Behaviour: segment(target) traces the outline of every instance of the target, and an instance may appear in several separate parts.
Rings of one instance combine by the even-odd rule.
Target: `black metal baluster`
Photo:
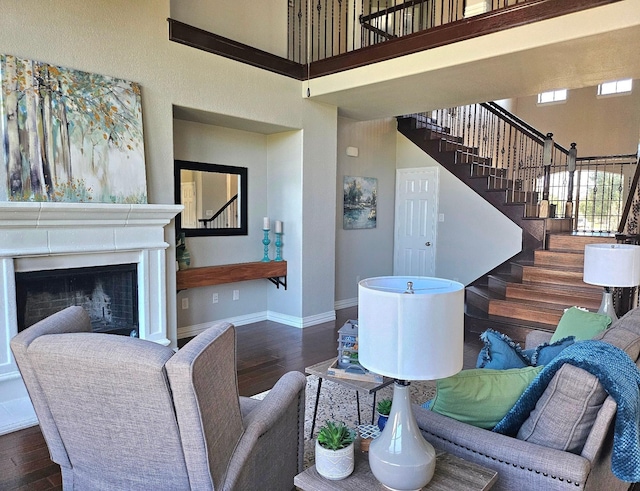
[[[338,26],[338,53],[340,54],[344,52],[346,52],[346,48],[343,52],[342,47],[342,0],[338,0],[339,11]]]
[[[325,0],[324,5],[324,28],[323,32],[324,44],[324,52],[323,59],[328,57],[327,56],[327,40],[328,36],[327,25],[327,14],[328,16],[327,0]]]
[[[308,14],[307,10],[308,4],[308,0],[300,0],[300,8],[298,13],[299,27],[299,44],[300,48],[299,50],[300,62],[308,66],[309,62],[309,35]]]

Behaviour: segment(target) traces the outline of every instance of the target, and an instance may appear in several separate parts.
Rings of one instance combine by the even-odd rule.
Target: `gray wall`
[[[393,259],[395,180],[396,157],[395,153],[396,127],[396,119],[388,119],[366,122],[362,122],[339,117],[337,152],[338,169],[336,184],[336,260],[335,264],[336,280],[336,308],[354,305],[357,301],[357,283],[359,279],[376,276],[389,275],[393,274]],[[343,230],[343,176],[375,177],[378,181],[376,229]],[[346,147],[357,147],[359,151],[358,157],[346,156]]]
[[[336,186],[336,309],[357,304],[357,279],[393,274],[393,254],[396,168],[439,167],[439,195],[438,212],[445,215],[445,221],[437,224],[436,251],[436,276],[453,279],[468,284],[516,254],[521,250],[522,230],[411,142],[396,131],[396,122],[392,119],[362,122],[340,117],[338,123],[338,172]],[[342,230],[342,175],[373,177],[378,178],[378,217],[376,229],[354,230]],[[359,158],[349,157],[345,152],[348,146],[359,147]]]
[[[263,216],[282,217],[287,231],[285,257],[289,262],[289,290],[278,292],[267,280],[235,284],[241,291],[240,301],[227,303],[228,312],[216,311],[211,302],[211,291],[194,289],[185,294],[194,296],[186,323],[206,323],[231,315],[241,319],[281,315],[291,323],[302,325],[334,316],[334,270],[314,260],[321,256],[333,263],[335,247],[335,188],[337,112],[335,107],[315,103],[301,98],[301,82],[168,41],[167,18],[171,16],[169,0],[149,0],[142,2],[123,0],[60,0],[53,2],[26,0],[0,2],[0,51],[58,65],[135,81],[141,84],[149,203],[174,203],[174,157],[189,157],[192,153],[224,152],[233,146],[240,154],[252,153],[253,184],[248,236],[237,238],[200,238],[187,241],[195,266],[252,261],[262,257],[260,238]],[[188,148],[186,143],[174,140],[173,108],[177,107],[193,109],[234,122],[221,130],[203,129],[176,123],[176,132],[189,141],[198,133],[218,132],[226,138],[223,148],[215,148],[216,141],[199,142],[195,149]],[[177,317],[175,283],[174,229],[172,225],[166,228],[165,239],[172,246],[166,251],[168,336],[175,341],[177,335]],[[295,130],[279,142],[284,160],[276,161],[269,156],[271,135],[243,133],[237,146],[232,142],[236,135],[229,129],[251,129],[257,123],[262,127]],[[245,7],[244,15],[256,14],[240,23],[228,23],[226,35],[241,40],[247,23],[277,32],[283,39],[273,42],[284,47],[286,31],[269,25],[263,13]],[[287,2],[268,0],[261,3],[266,11],[278,15]],[[216,8],[238,8],[237,1],[215,1]],[[297,223],[286,222],[289,208]],[[271,180],[270,173],[283,174],[283,179]],[[195,2],[188,8],[212,8]],[[191,10],[191,15],[198,16],[198,10]]]

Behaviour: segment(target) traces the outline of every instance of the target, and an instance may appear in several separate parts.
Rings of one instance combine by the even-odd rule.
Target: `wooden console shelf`
[[[177,290],[229,283],[258,279],[268,279],[274,283],[279,289],[280,284],[286,289],[287,261],[277,261],[263,262],[259,262],[241,263],[235,264],[193,268],[178,271],[176,274],[177,284]]]

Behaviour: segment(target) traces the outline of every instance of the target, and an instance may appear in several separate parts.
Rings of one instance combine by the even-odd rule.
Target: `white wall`
[[[517,116],[544,133],[552,132],[556,142],[569,150],[571,142],[577,142],[578,157],[631,154],[637,152],[640,129],[640,80],[634,80],[633,93],[611,96],[597,97],[597,86],[569,90],[566,102],[537,105],[537,95],[517,98],[512,110]]]
[[[338,308],[357,304],[357,280],[369,277],[393,274],[393,245],[394,229],[396,145],[396,119],[388,119],[365,122],[356,121],[346,118],[338,118],[337,158],[338,166],[336,185],[336,259],[335,263],[336,285],[336,304]],[[377,223],[375,229],[349,230],[342,230],[343,200],[343,176],[374,177],[378,179]],[[359,151],[358,157],[346,156],[346,147],[357,147]]]
[[[334,272],[307,262],[322,256],[333,262],[335,244],[335,150],[337,117],[335,108],[303,99],[300,94],[300,82],[182,45],[168,41],[167,19],[170,15],[169,0],[148,0],[141,2],[122,0],[59,0],[55,2],[25,0],[0,2],[0,52],[134,81],[141,84],[149,203],[174,203],[174,144],[173,106],[193,108],[207,113],[302,130],[303,136],[300,151],[289,163],[301,173],[293,185],[298,191],[290,205],[298,208],[304,195],[304,207],[312,207],[303,211],[301,241],[288,244],[291,257],[299,257],[299,263],[288,263],[292,275],[301,274],[299,287],[288,292],[295,300],[287,312],[297,320],[332,315],[334,299]],[[198,265],[251,261],[261,256],[260,243],[252,229],[251,234],[234,243],[235,247],[219,250],[216,238],[206,238],[197,243],[189,242],[193,250],[193,262]],[[175,260],[172,246],[167,252],[167,314],[170,339],[176,340]],[[254,180],[256,198],[269,214],[268,169],[263,169],[264,181]],[[266,299],[263,291],[257,305],[243,304],[242,315],[249,316],[265,311]],[[262,210],[249,216],[249,227],[261,228]],[[174,244],[174,231],[172,226],[166,228],[165,241]],[[268,144],[258,159],[268,167]],[[259,283],[264,291],[276,287],[265,280]],[[241,139],[240,147],[250,140],[263,138],[251,136]],[[226,132],[225,137],[233,138],[233,132]],[[218,320],[215,315],[206,321]]]
[[[397,132],[397,168],[411,168],[439,166],[439,196],[438,213],[445,215],[445,221],[437,223],[436,256],[436,276],[456,280],[466,285],[520,252],[522,243],[522,230],[462,182],[404,136]]]

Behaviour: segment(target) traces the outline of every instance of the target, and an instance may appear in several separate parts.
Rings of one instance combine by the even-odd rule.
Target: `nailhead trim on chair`
[[[427,433],[434,437],[438,439],[475,454],[480,455],[484,457],[503,464],[510,465],[517,468],[519,464],[512,463],[490,456],[478,451],[441,437],[438,435],[432,433],[427,430],[421,429],[422,433]],[[577,487],[581,486],[581,483],[560,477],[554,476],[544,472],[527,468],[528,471],[533,472],[537,474],[541,474],[545,477],[551,477],[551,479],[557,480],[561,482],[566,482],[569,484],[573,484]],[[519,466],[520,468],[524,470],[524,466]]]

